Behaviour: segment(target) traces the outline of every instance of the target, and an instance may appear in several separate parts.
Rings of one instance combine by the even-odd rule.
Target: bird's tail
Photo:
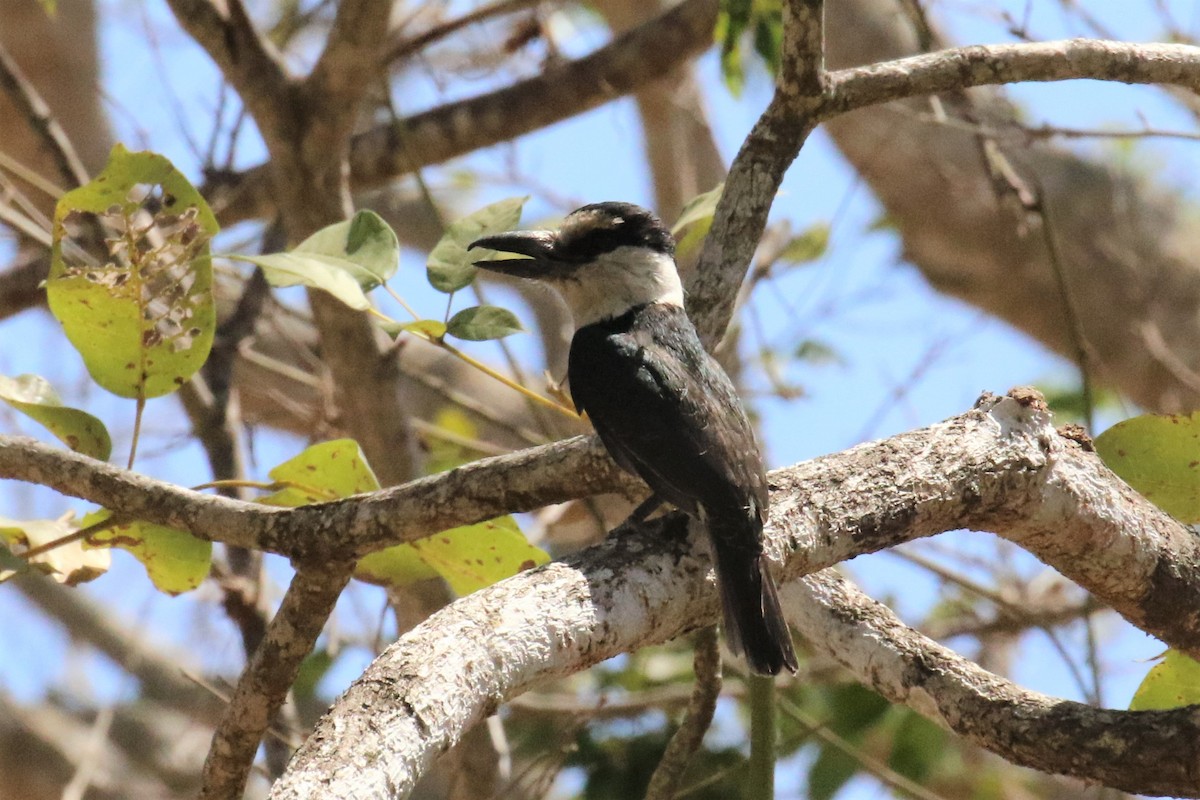
[[[763,675],[777,675],[785,665],[794,674],[798,666],[791,638],[780,607],[775,584],[756,542],[748,548],[742,536],[725,538],[720,530],[711,530],[718,582],[722,599],[727,641],[732,651],[744,653],[751,671]]]

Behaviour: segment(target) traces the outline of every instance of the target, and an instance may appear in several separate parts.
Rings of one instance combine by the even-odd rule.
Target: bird
[[[725,636],[732,652],[744,654],[751,672],[767,676],[797,669],[796,656],[763,549],[762,532],[769,513],[768,490],[762,455],[738,394],[727,374],[705,349],[684,308],[684,292],[675,259],[675,239],[655,213],[631,203],[603,202],[583,206],[570,213],[556,230],[520,230],[484,236],[469,245],[511,255],[473,262],[481,269],[542,282],[556,289],[571,310],[575,326],[569,352],[567,380],[577,411],[587,415],[609,454],[621,468],[640,477],[654,493],[642,510],[666,501],[697,521],[707,530],[722,602]]]

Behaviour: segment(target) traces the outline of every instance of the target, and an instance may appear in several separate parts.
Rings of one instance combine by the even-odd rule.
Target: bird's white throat
[[[654,302],[684,307],[683,288],[674,259],[669,255],[643,247],[624,246],[600,255],[593,261],[574,270],[570,276],[554,282],[554,286],[564,298],[572,312],[576,329],[602,320],[620,316],[632,308]]]

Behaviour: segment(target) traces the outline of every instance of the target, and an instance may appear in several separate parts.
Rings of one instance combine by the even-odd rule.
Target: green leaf
[[[720,183],[716,187],[693,198],[685,204],[671,230],[673,234],[677,235],[689,225],[706,220],[711,222],[724,188],[724,183]]]
[[[18,574],[23,574],[29,571],[29,565],[23,560],[12,554],[12,553],[4,543],[4,538],[0,534],[0,585]]]
[[[691,258],[700,247],[711,228],[716,209],[725,185],[722,183],[707,192],[701,194],[686,203],[679,217],[671,229],[677,240],[676,256],[681,261]]]
[[[453,316],[446,325],[446,333],[461,339],[471,341],[485,341],[503,338],[523,330],[519,321],[513,313],[505,309],[493,306],[476,306],[461,310]]]
[[[1189,705],[1200,704],[1200,664],[1186,655],[1174,650],[1167,650],[1164,659],[1151,669],[1135,693],[1130,705],[1130,710],[1164,710]]]
[[[327,674],[334,664],[335,659],[328,649],[323,648],[313,652],[302,661],[296,679],[292,685],[292,693],[297,700],[302,702],[314,699],[317,695],[317,687],[322,678]]]
[[[13,379],[0,374],[0,400],[40,423],[71,449],[100,460],[107,460],[111,453],[112,442],[109,434],[102,421],[90,414],[81,410],[65,406],[51,385],[39,376],[26,374]]]
[[[1130,485],[1166,512],[1187,524],[1200,523],[1200,411],[1189,415],[1145,415],[1126,420],[1111,427],[1095,439],[1096,450],[1108,466]]]
[[[860,766],[855,758],[842,750],[832,745],[823,743],[820,747],[819,753],[808,772],[808,800],[830,800],[852,778],[858,773]]]
[[[827,251],[830,237],[831,229],[828,223],[815,223],[786,244],[779,257],[781,261],[793,264],[801,264],[816,261]]]
[[[356,570],[356,578],[384,585],[402,585],[413,581],[441,575],[458,595],[462,596],[523,571],[548,562],[548,554],[526,540],[515,520],[507,516],[477,524],[455,528],[418,541],[389,548],[363,558]]]
[[[374,289],[395,274],[399,261],[398,240],[389,225],[373,211],[364,210],[358,212],[350,219],[322,228],[289,252],[263,255],[233,255],[229,257],[256,264],[262,269],[269,283],[278,287],[301,285],[326,291],[351,308],[363,310],[370,306],[364,292]]]
[[[735,97],[739,95],[745,79],[741,45],[742,37],[749,25],[753,6],[752,0],[721,0],[714,36],[720,47],[720,60],[723,78],[727,88]]]
[[[268,474],[274,481],[292,485],[260,499],[259,502],[279,506],[294,507],[346,497],[378,490],[381,486],[358,445],[353,439],[339,439],[312,445],[296,456],[272,469]]]
[[[489,205],[449,225],[444,235],[430,253],[427,263],[427,275],[429,283],[437,290],[446,293],[452,293],[469,285],[474,280],[476,269],[473,265],[474,261],[487,260],[493,256],[483,253],[475,255],[468,252],[467,247],[479,238],[513,229],[519,221],[522,209],[529,197],[508,198]]]
[[[119,396],[149,398],[172,393],[202,366],[211,348],[216,323],[208,243],[219,227],[204,199],[166,158],[152,153],[132,153],[116,145],[103,172],[86,185],[65,194],[57,204],[53,224],[52,262],[46,287],[49,307],[97,383]],[[104,232],[109,253],[105,264],[93,264],[81,257],[80,243],[90,240],[98,225]]]
[[[144,521],[135,521],[109,527],[89,536],[84,543],[85,549],[120,548],[130,553],[142,564],[155,587],[164,593],[177,595],[197,588],[209,573],[211,566],[212,543],[197,538],[188,532]],[[82,523],[85,527],[102,521],[112,516],[106,509],[87,514]]]
[[[59,546],[28,561],[29,566],[51,576],[58,582],[73,586],[94,579],[108,570],[111,560],[107,551],[98,552],[88,550],[80,540]],[[73,514],[67,514],[58,519],[21,521],[0,517],[0,538],[10,550],[15,548],[19,551],[29,550],[69,536],[79,530],[81,525],[75,523]]]
[[[816,339],[805,339],[798,344],[794,351],[794,357],[798,360],[820,366],[829,365],[844,365],[845,361],[837,350],[827,343]]]

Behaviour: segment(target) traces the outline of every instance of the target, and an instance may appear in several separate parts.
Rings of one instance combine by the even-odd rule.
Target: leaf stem
[[[140,390],[136,399],[135,416],[128,460],[127,465],[127,470],[132,470],[134,465],[137,450],[139,442],[146,400]],[[144,388],[144,384],[139,389]]]
[[[483,363],[475,359],[441,339],[424,336],[425,339],[441,347],[451,354],[478,370],[538,403],[555,410],[577,421],[581,417],[573,410],[527,388],[512,380]]]

